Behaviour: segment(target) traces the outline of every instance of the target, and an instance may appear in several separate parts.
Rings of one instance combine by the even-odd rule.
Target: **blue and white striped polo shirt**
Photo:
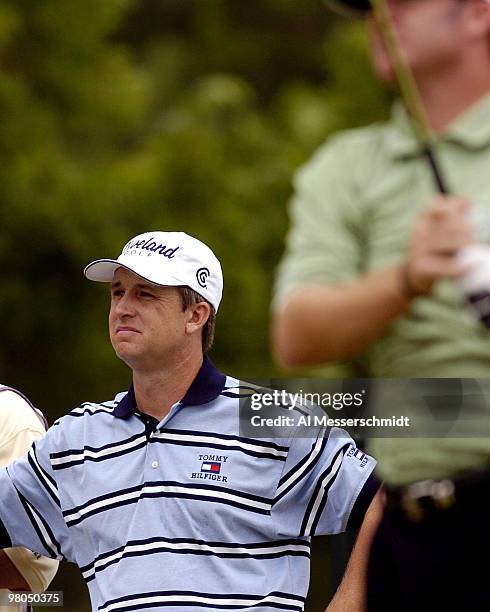
[[[93,611],[105,612],[153,609],[178,612],[207,608],[213,610],[303,610],[309,579],[310,535],[342,532],[349,523],[362,516],[375,493],[372,458],[359,462],[348,434],[308,439],[252,439],[239,436],[238,380],[220,374],[207,358],[182,401],[173,406],[161,422],[138,412],[132,387],[105,404],[84,403],[54,424],[43,439],[36,442],[27,456],[0,471],[0,544],[24,546],[45,555],[66,559],[79,565],[88,585]]]

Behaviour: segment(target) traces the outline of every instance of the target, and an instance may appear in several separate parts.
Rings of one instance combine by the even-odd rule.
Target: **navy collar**
[[[205,404],[215,399],[220,394],[224,387],[226,379],[226,376],[217,370],[209,358],[205,355],[202,364],[195,378],[181,401],[182,405],[196,405]],[[112,414],[118,418],[127,418],[136,411],[137,408],[133,384],[132,383],[127,393],[115,408]]]

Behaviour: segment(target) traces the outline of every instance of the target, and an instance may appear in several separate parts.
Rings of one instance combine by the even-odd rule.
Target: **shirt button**
[[[159,463],[158,461],[154,461],[151,463],[151,467],[155,469],[159,467]]]

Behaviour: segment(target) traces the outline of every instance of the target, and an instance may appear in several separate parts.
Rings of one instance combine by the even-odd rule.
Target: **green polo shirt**
[[[416,219],[436,193],[432,176],[421,156],[403,108],[396,104],[389,122],[343,132],[331,138],[296,175],[290,213],[292,221],[284,257],[279,267],[274,292],[274,305],[278,305],[286,299],[289,293],[308,283],[330,283],[353,280],[362,273],[372,271],[404,261],[411,229]],[[460,290],[452,280],[445,280],[436,284],[431,295],[413,300],[408,314],[394,321],[382,338],[371,344],[361,357],[371,376],[388,378],[443,377],[490,377],[490,334],[465,310]],[[435,141],[434,150],[451,192],[468,197],[473,202],[473,213],[483,242],[490,243],[490,94],[462,115]],[[400,483],[427,477],[445,476],[490,463],[490,440],[482,437],[477,439],[374,440],[372,451],[380,462],[380,471],[389,482]],[[362,303],[358,309],[362,317]]]

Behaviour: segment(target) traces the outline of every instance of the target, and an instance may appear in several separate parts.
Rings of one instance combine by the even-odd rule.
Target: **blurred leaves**
[[[293,172],[332,131],[384,117],[391,97],[370,78],[362,25],[333,18],[317,0],[251,0],[245,4],[234,0],[114,0],[79,2],[73,0],[3,0],[0,4],[0,251],[2,265],[0,379],[29,393],[51,420],[84,399],[105,399],[128,384],[129,372],[114,356],[106,336],[107,288],[84,280],[81,270],[93,258],[116,255],[130,236],[152,229],[185,230],[210,244],[224,265],[226,295],[218,317],[217,340],[211,357],[225,370],[241,376],[265,376],[275,371],[268,350],[269,299],[274,267],[279,259],[287,223],[285,208]]]
[[[105,400],[128,385],[130,373],[113,355],[107,335],[108,288],[85,280],[81,270],[93,258],[117,256],[122,245],[134,234],[154,229],[187,231],[211,245],[223,263],[226,290],[217,321],[217,335],[212,357],[223,370],[241,377],[266,377],[275,373],[268,346],[270,288],[287,226],[286,206],[293,172],[331,132],[384,117],[391,97],[370,76],[362,24],[341,20],[327,12],[319,0],[103,0],[86,0],[0,0],[0,258],[2,274],[0,297],[0,381],[21,388],[44,411],[50,422],[84,400]],[[60,572],[58,588],[64,588],[69,610],[81,610],[73,578]]]

